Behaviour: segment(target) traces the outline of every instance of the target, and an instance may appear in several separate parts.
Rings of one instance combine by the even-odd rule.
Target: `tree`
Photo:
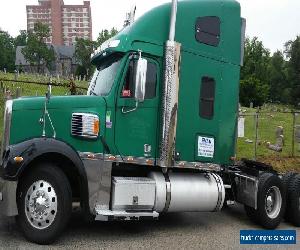
[[[27,42],[27,37],[28,35],[26,30],[20,30],[20,34],[16,37],[14,41],[15,47],[20,46],[26,46]]]
[[[85,74],[86,75],[90,76],[92,67],[91,60],[91,55],[95,49],[96,47],[96,43],[90,40],[81,38],[76,38],[75,49],[75,57],[77,61],[79,64],[76,71],[76,75],[80,75],[82,78]]]
[[[263,42],[259,41],[257,37],[252,38],[251,40],[248,36],[245,41],[245,46],[244,65],[241,70],[241,79],[243,80],[248,78],[252,76],[261,81],[261,82],[268,83],[269,78],[268,67],[270,59],[270,51],[266,48],[264,47]]]
[[[49,47],[45,44],[46,39],[50,37],[50,31],[49,26],[39,22],[34,25],[34,30],[28,33],[27,44],[22,50],[22,52],[26,60],[32,65],[36,65],[37,67],[37,71],[40,72],[42,67],[43,69],[45,65],[48,69],[52,66],[51,65],[55,59],[55,56],[53,47]]]
[[[288,61],[287,65],[288,81],[290,82],[291,86],[291,100],[292,104],[299,106],[300,100],[300,36],[296,36],[298,37],[294,40],[288,41],[285,45],[285,54],[289,61]]]
[[[8,33],[1,30],[0,31],[0,69],[3,70],[4,68],[8,71],[13,71],[15,68],[15,53],[14,40]]]
[[[252,76],[244,80],[241,80],[240,91],[240,101],[243,106],[245,106],[249,107],[251,102],[253,103],[254,107],[258,106],[262,106],[263,104],[266,100],[268,96],[269,91],[269,87],[265,84],[264,84],[258,79]]]
[[[100,46],[106,41],[117,34],[118,33],[117,29],[113,28],[109,31],[106,29],[105,29],[100,32],[96,43],[98,47]]]
[[[283,53],[279,51],[276,51],[270,59],[268,72],[269,74],[270,91],[270,95],[269,97],[272,102],[274,102],[289,103],[290,99],[288,96],[290,91],[290,87],[291,87],[288,81],[287,82],[286,71],[286,62],[285,62]]]
[[[240,102],[244,105],[249,105],[252,101],[256,107],[261,105],[268,100],[270,86],[269,73],[270,51],[264,47],[262,42],[255,37],[251,40],[248,36],[245,41],[245,46],[244,65],[241,69],[241,75],[240,98]],[[256,94],[256,91],[261,92]]]

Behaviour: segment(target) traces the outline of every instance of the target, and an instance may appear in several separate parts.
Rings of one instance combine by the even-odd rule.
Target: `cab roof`
[[[229,63],[235,64],[239,65],[241,56],[241,27],[240,4],[234,0],[183,0],[178,2],[175,41],[181,43],[183,51],[193,53]],[[131,25],[124,29],[111,39],[120,41],[117,47],[111,50],[122,52],[142,50],[153,55],[162,56],[164,49],[164,44],[168,39],[170,22],[171,2],[154,8],[142,16]],[[204,29],[203,35],[213,33],[217,39],[217,46],[199,41],[197,34],[201,29]],[[219,24],[219,29],[215,26]],[[212,32],[208,29],[214,29]],[[209,20],[213,21],[211,24]]]

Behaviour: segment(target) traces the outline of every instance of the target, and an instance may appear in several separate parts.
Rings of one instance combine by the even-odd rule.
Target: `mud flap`
[[[14,216],[18,215],[18,211],[16,201],[16,195],[17,185],[17,181],[4,181],[0,180],[0,213],[7,216]]]
[[[235,180],[237,188],[237,194],[236,192],[237,197],[236,197],[238,202],[253,208],[257,210],[257,200],[258,184],[258,180],[256,177],[244,174],[236,173],[235,174]]]

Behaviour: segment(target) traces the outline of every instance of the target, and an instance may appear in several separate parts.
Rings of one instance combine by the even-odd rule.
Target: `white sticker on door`
[[[198,156],[200,157],[213,158],[214,156],[214,138],[198,136]]]

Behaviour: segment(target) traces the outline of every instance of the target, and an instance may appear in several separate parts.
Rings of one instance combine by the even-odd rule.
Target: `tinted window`
[[[197,18],[195,28],[195,36],[197,41],[208,45],[217,47],[219,45],[220,39],[220,19],[217,17],[212,16],[208,16],[206,17],[201,17]]]
[[[199,109],[200,115],[202,118],[208,119],[212,119],[214,115],[214,109],[215,89],[215,81],[213,78],[207,77],[203,77],[202,80],[201,84],[200,97],[200,105]]]
[[[119,68],[122,57],[121,55],[113,55],[104,62],[102,64],[98,65],[96,70],[90,83],[90,85],[88,91],[88,95],[93,95],[104,96],[108,95],[112,87]]]
[[[156,92],[157,72],[157,67],[155,63],[151,62],[148,61],[147,65],[146,86],[145,99],[151,99],[155,97],[156,96]],[[135,60],[131,60],[128,68],[121,94],[121,97],[126,98],[134,98],[135,86],[134,87],[135,77],[135,71],[136,67]]]

